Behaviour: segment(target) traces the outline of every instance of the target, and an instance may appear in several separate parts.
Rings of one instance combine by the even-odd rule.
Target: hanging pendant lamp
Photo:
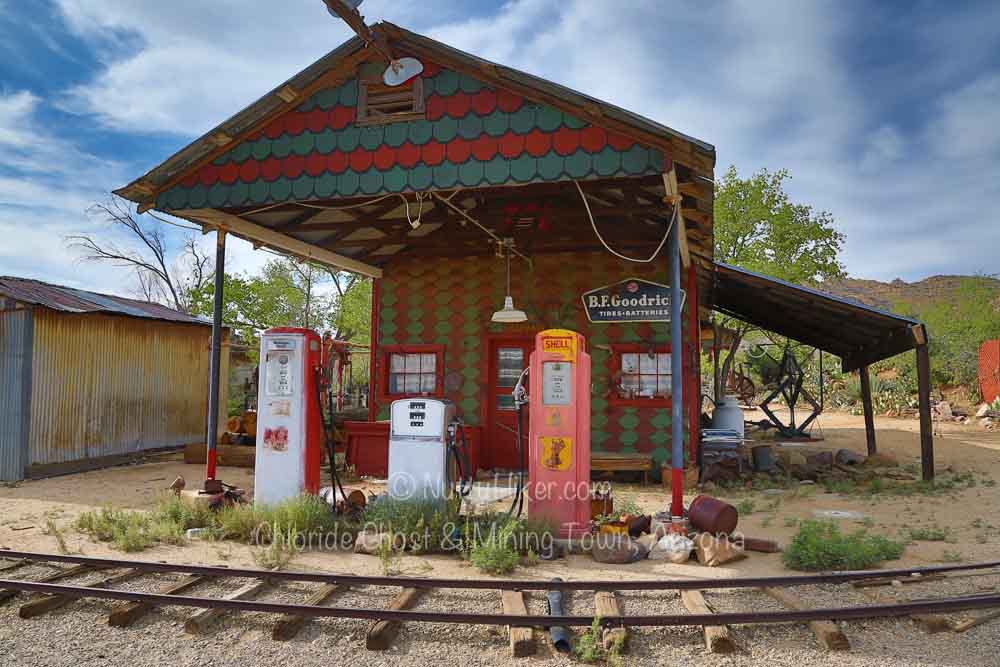
[[[515,309],[510,288],[510,265],[511,253],[508,243],[513,240],[509,240],[504,243],[506,249],[507,271],[506,293],[503,308],[493,313],[491,321],[495,323],[517,323],[524,322],[528,319],[526,313],[521,310]]]

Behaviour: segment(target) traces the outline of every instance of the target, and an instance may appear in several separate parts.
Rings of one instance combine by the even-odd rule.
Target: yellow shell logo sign
[[[572,438],[560,436],[550,437],[543,436],[539,438],[541,446],[541,457],[540,464],[544,467],[550,470],[561,471],[567,470],[572,463],[573,446],[572,445]]]
[[[572,331],[560,329],[551,329],[541,333],[542,352],[548,355],[556,356],[565,361],[575,362],[577,354],[576,343],[576,334]]]

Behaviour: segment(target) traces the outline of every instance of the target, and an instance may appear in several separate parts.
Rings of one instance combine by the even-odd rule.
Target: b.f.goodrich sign
[[[635,278],[630,278],[620,282],[586,292],[582,297],[583,304],[590,322],[597,323],[636,322],[669,322],[671,318],[671,302],[669,286]],[[681,290],[682,300],[681,307],[683,307],[684,291]]]

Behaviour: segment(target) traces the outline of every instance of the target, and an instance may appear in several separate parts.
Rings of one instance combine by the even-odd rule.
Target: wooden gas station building
[[[415,394],[450,398],[477,432],[480,468],[515,468],[511,388],[530,351],[534,334],[546,328],[570,328],[585,335],[592,358],[592,450],[650,454],[657,464],[670,463],[678,435],[690,457],[696,453],[701,397],[699,362],[700,324],[714,307],[840,356],[846,369],[857,369],[902,351],[917,348],[921,369],[925,476],[933,474],[926,361],[926,333],[920,323],[714,262],[713,219],[714,147],[628,111],[523,72],[492,63],[385,22],[373,28],[397,54],[415,57],[425,66],[421,75],[402,87],[388,88],[379,81],[386,62],[358,37],[348,41],[116,193],[146,209],[156,209],[219,232],[219,271],[223,268],[225,234],[374,278],[371,421],[386,419],[390,400]],[[633,278],[684,289],[685,299],[673,322],[590,323],[581,300],[583,293]],[[507,254],[510,258],[510,294],[528,318],[517,325],[490,322],[506,296]],[[618,259],[606,247],[621,254],[653,261],[638,263]]]

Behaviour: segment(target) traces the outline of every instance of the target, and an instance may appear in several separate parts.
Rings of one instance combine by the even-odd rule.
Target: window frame
[[[379,362],[381,366],[379,374],[379,397],[383,403],[399,399],[425,397],[444,398],[444,374],[445,346],[440,344],[401,344],[399,345],[384,345],[379,347]],[[410,392],[390,393],[391,358],[393,354],[435,354],[435,391],[427,393],[421,392]]]
[[[408,85],[399,87],[399,90],[410,90],[413,97],[412,109],[408,111],[401,111],[388,114],[372,114],[369,108],[369,86],[375,86],[386,87],[379,80],[358,77],[358,97],[355,124],[360,126],[388,124],[422,119],[426,118],[423,82],[422,76],[417,76]]]
[[[654,397],[650,398],[640,397],[626,398],[620,394],[615,377],[622,374],[622,354],[637,353],[643,354],[649,351],[651,345],[641,344],[612,344],[611,346],[611,369],[608,404],[613,406],[626,407],[645,407],[664,408],[672,406],[672,395],[668,397]],[[655,354],[671,354],[671,343],[659,343],[652,346]],[[671,364],[671,378],[674,371]]]

